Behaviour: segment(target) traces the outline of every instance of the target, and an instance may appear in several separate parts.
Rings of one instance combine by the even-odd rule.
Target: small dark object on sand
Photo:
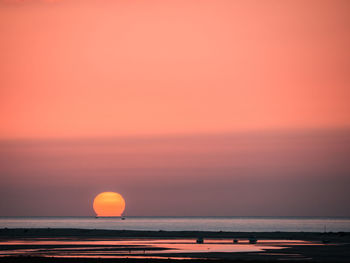
[[[199,237],[198,239],[197,237],[196,243],[199,244],[203,244],[204,242],[204,241],[203,237]]]
[[[249,239],[249,243],[252,244],[256,244],[257,243],[257,239],[254,237],[253,237]]]

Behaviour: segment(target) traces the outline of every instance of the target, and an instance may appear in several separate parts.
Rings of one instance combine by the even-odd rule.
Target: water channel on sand
[[[59,238],[32,238],[30,239],[4,240],[0,242],[0,256],[33,256],[56,257],[116,258],[178,258],[195,258],[194,254],[253,252],[263,252],[267,250],[276,250],[298,245],[316,245],[317,243],[308,241],[296,240],[260,240],[255,244],[250,244],[248,239],[238,240],[238,243],[233,243],[233,239],[205,239],[203,244],[197,244],[195,239],[152,239],[148,238],[140,239],[89,239],[79,240]]]

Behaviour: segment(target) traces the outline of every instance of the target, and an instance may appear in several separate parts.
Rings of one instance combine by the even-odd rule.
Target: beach
[[[349,262],[350,256],[350,232],[344,232],[241,232],[177,231],[147,231],[72,229],[39,228],[35,229],[10,229],[2,228],[0,232],[0,249],[1,253],[0,262],[131,262],[161,262],[177,260],[186,260],[186,262],[200,262],[210,260],[217,262],[243,262],[247,261],[254,262],[274,261],[323,262]],[[203,238],[203,244],[197,244],[197,238]]]

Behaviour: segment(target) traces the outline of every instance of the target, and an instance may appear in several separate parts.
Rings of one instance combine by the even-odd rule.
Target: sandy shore
[[[121,230],[105,230],[83,229],[56,229],[48,228],[12,229],[2,228],[0,231],[0,239],[13,238],[20,238],[31,237],[35,238],[44,237],[82,237],[80,238],[89,237],[108,238],[112,237],[121,238],[196,238],[201,236],[211,238],[249,238],[254,236],[259,239],[282,239],[297,240],[320,241],[327,239],[333,242],[350,242],[350,232],[328,232],[324,233],[318,232],[229,232],[189,231],[143,231]]]
[[[257,262],[276,261],[321,262],[350,262],[350,233],[325,233],[303,232],[209,232],[187,231],[139,231],[99,230],[77,229],[0,229],[0,251],[7,251],[15,249],[29,249],[33,247],[29,245],[6,245],[6,242],[13,240],[33,240],[43,238],[53,240],[85,241],[90,240],[122,240],[141,239],[145,240],[158,239],[195,239],[199,237],[208,238],[217,238],[246,240],[253,237],[259,240],[295,240],[312,241],[308,244],[289,245],[285,248],[276,250],[267,250],[256,252],[226,252],[214,253],[207,252],[203,253],[181,253],[181,258],[179,254],[165,253],[161,254],[163,259],[149,258],[138,259],[132,258],[61,258],[39,257],[0,257],[0,262],[78,262],[157,262],[174,261],[176,257],[180,258],[175,260],[181,260],[185,257],[186,262],[201,262],[215,259],[215,262]],[[142,251],[148,251],[153,248],[146,246],[136,248],[136,255]],[[118,249],[125,249],[127,245],[122,248],[114,247],[113,252],[118,253]],[[38,247],[44,251],[48,248],[45,244]],[[100,250],[108,252],[107,248],[101,246]],[[158,254],[152,254],[154,257]],[[275,242],[278,247],[279,244]]]

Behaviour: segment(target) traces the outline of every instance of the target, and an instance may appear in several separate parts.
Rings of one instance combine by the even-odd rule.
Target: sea
[[[346,217],[127,217],[123,220],[119,218],[72,217],[0,217],[0,228],[67,228],[90,229],[121,230],[172,231],[221,231],[244,232],[273,232],[277,231],[286,232],[350,232],[350,218]]]

